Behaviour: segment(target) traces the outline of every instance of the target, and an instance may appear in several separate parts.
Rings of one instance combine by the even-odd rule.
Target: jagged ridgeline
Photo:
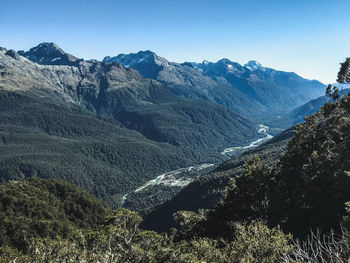
[[[210,102],[180,98],[156,81],[142,78],[136,70],[125,68],[117,63],[109,64],[92,61],[83,61],[65,53],[52,43],[44,43],[26,52],[20,52],[24,57],[12,50],[0,49],[0,56],[0,132],[1,172],[0,181],[15,180],[34,175],[65,180],[79,186],[103,200],[113,207],[120,207],[122,195],[134,189],[163,172],[200,163],[217,162],[223,158],[220,153],[225,147],[245,144],[258,137],[255,125],[231,111],[223,107]]]
[[[255,61],[251,61],[244,65],[226,59],[222,59],[214,63],[206,61],[201,63],[187,62],[181,64],[167,61],[167,60],[150,51],[141,51],[137,53],[123,54],[113,57],[105,57],[103,61],[107,63],[117,62],[125,66],[138,70],[143,77],[150,78],[166,84],[168,89],[180,96],[190,98],[198,98],[217,103],[226,107],[241,115],[256,119],[261,116],[265,118],[274,114],[286,113],[294,108],[303,104],[322,95],[326,87],[318,81],[305,79],[292,72],[285,72],[262,66],[262,65]]]

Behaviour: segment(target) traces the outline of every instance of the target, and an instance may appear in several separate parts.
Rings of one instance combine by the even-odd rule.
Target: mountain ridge
[[[138,70],[143,77],[151,78],[166,84],[170,90],[178,95],[191,98],[198,98],[211,101],[224,106],[246,117],[252,117],[258,112],[266,115],[279,113],[288,111],[307,102],[309,100],[317,97],[321,95],[325,88],[323,84],[318,81],[305,79],[293,72],[289,72],[281,71],[266,67],[255,61],[250,61],[243,66],[226,58],[221,59],[214,63],[205,60],[201,63],[189,62],[180,63],[170,62],[151,51],[141,51],[137,53],[123,54],[112,57],[108,56],[102,60],[106,63],[110,63],[117,62],[125,66]]]

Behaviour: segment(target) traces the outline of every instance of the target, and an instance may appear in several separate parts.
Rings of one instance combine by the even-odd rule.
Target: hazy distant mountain
[[[306,103],[302,105],[297,107],[287,114],[279,116],[278,118],[274,119],[268,121],[267,124],[274,127],[287,128],[299,123],[304,123],[304,117],[311,115],[317,112],[323,105],[331,99],[326,96],[321,96],[317,98],[312,100],[311,100]],[[350,93],[350,90],[347,85],[333,84],[335,86],[339,86],[340,92],[340,96]]]
[[[304,121],[304,117],[312,114],[318,111],[326,102],[330,100],[331,99],[325,96],[322,96],[310,101],[303,105],[298,107],[292,111],[291,110],[290,117],[290,118],[293,122],[293,124],[300,123]],[[340,91],[340,95],[350,93],[350,89],[344,89]]]
[[[264,67],[255,61],[251,61],[243,66],[238,63],[226,59],[222,59],[215,63],[204,61],[201,63],[186,62],[181,64],[170,62],[150,51],[141,51],[137,53],[125,54],[121,54],[115,57],[105,57],[103,61],[107,63],[117,62],[126,67],[130,67],[138,70],[143,77],[154,79],[166,84],[171,91],[179,95],[190,98],[199,98],[211,101],[225,106],[242,115],[254,118],[257,115],[271,115],[277,113],[285,113],[300,105],[323,94],[325,89],[323,84],[315,80],[311,81],[303,78],[294,73],[279,71],[269,68]]]
[[[266,107],[271,111],[275,113],[279,113],[286,112],[298,106],[303,104],[312,99],[324,94],[325,85],[315,80],[307,80],[292,72],[286,72],[264,67],[259,63],[255,61],[250,61],[243,66],[238,63],[226,59],[222,59],[215,63],[204,61],[201,63],[192,63],[193,66],[212,78],[214,80],[221,83],[228,83],[251,99],[258,102]]]

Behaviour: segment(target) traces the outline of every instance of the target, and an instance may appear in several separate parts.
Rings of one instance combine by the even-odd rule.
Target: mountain
[[[146,51],[141,51],[135,54],[133,53],[127,55],[125,54],[120,54],[116,57],[112,57],[108,56],[103,59],[103,62],[111,64],[111,63],[116,62],[120,63],[122,65],[127,68],[131,67],[137,70],[143,77],[148,78],[156,79],[160,71],[169,66],[174,66],[174,63],[170,63],[165,59],[156,55],[156,54],[148,50]]]
[[[32,48],[28,51],[18,51],[18,55],[19,54],[23,56],[32,61],[42,65],[60,65],[77,66],[82,59],[77,58],[72,55],[66,53],[61,49],[54,43],[50,42],[40,43],[38,46]]]
[[[210,102],[180,98],[171,92],[158,82],[142,78],[137,71],[125,68],[117,64],[108,64],[96,62],[80,62],[79,67],[74,68],[72,73],[69,68],[61,68],[61,72],[56,68],[50,68],[54,76],[43,75],[41,82],[50,81],[50,85],[59,90],[61,96],[71,102],[79,105],[99,115],[106,115],[117,120],[127,127],[138,131],[148,138],[156,141],[167,142],[176,145],[184,145],[199,148],[208,148],[215,147],[219,149],[226,145],[239,143],[241,140],[248,141],[255,136],[255,129],[249,121],[226,109]],[[175,129],[176,125],[181,123],[183,129]],[[32,75],[36,73],[37,69],[33,69]],[[42,75],[43,69],[36,75]],[[43,80],[50,76],[51,80]]]
[[[269,68],[264,67],[255,61],[250,61],[244,66],[226,59],[222,59],[215,63],[204,61],[200,63],[186,62],[181,64],[170,62],[150,51],[141,51],[137,53],[123,54],[113,57],[106,57],[102,60],[107,63],[117,62],[126,67],[130,67],[138,70],[143,77],[154,79],[167,85],[167,88],[178,95],[189,98],[198,98],[214,102],[233,110],[239,114],[250,118],[255,119],[257,114],[260,116],[269,116],[278,113],[285,113],[302,104],[321,95],[326,88],[321,82],[307,80],[294,73],[279,71]]]
[[[139,133],[125,128],[109,119],[102,119],[95,116],[78,108],[65,106],[33,95],[20,92],[0,91],[1,108],[0,147],[1,156],[0,181],[17,180],[34,175],[42,177],[66,180],[85,189],[113,207],[120,207],[122,195],[164,171],[175,169],[185,165],[209,160],[216,157],[211,154],[207,155],[202,152],[185,147],[176,147],[166,143],[157,143],[146,138]]]
[[[284,115],[282,115],[275,119],[266,122],[266,124],[276,127],[276,126],[281,127],[287,128],[299,123],[303,123],[304,121],[305,116],[308,116],[313,114],[317,112],[321,107],[325,105],[325,103],[330,101],[331,99],[329,97],[325,96],[321,96],[317,98],[312,100],[294,109],[289,113]],[[350,93],[350,89],[346,85],[342,84],[343,85],[335,84],[335,86],[339,86],[340,90],[339,94],[341,98],[344,94],[346,94]]]
[[[321,107],[325,105],[326,101],[327,103],[331,99],[326,96],[322,96],[310,101],[303,105],[298,107],[295,109],[289,114],[291,119],[293,120],[293,125],[297,123],[300,123],[304,121],[304,117],[316,113]],[[345,86],[346,85],[341,85],[340,95],[341,97],[345,94],[346,94],[350,93],[350,89]]]
[[[255,61],[250,61],[243,66],[238,63],[226,59],[222,59],[215,63],[205,61],[201,63],[192,63],[193,66],[212,78],[214,80],[223,83],[227,83],[244,94],[250,99],[256,101],[265,106],[270,113],[280,113],[287,112],[300,105],[323,94],[325,86],[318,81],[305,79],[292,72],[285,72],[266,67]]]
[[[117,62],[124,66],[133,68],[140,72],[141,75],[146,78],[151,78],[165,84],[167,88],[177,95],[188,98],[198,98],[217,103],[231,109],[239,114],[247,116],[254,111],[264,111],[265,107],[262,105],[251,100],[239,91],[231,87],[231,85],[223,85],[217,82],[193,67],[192,63],[186,63],[182,64],[170,62],[150,51],[141,51],[137,53],[132,53],[127,55],[121,54],[115,57],[106,57],[102,60],[106,63],[110,63]]]
[[[13,51],[2,48],[0,52],[0,128],[1,174],[0,181],[16,180],[33,175],[66,180],[81,187],[100,198],[113,207],[119,207],[123,195],[161,173],[195,164],[222,160],[221,150],[227,146],[245,144],[258,137],[255,126],[248,121],[227,109],[209,102],[180,98],[156,81],[142,78],[137,71],[125,68],[116,63],[108,64],[81,60],[77,66],[57,65],[39,65]]]

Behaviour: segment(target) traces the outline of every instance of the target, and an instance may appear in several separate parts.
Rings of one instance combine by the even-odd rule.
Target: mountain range
[[[250,61],[243,66],[238,63],[226,59],[222,59],[214,63],[206,61],[201,63],[187,62],[181,64],[170,62],[150,51],[141,51],[137,53],[125,54],[121,54],[114,57],[106,57],[102,60],[107,63],[117,62],[126,67],[137,69],[144,78],[151,78],[167,85],[170,90],[176,94],[184,97],[193,98],[201,98],[224,106],[242,115],[253,119],[258,116],[262,116],[266,117],[278,113],[285,113],[315,98],[324,94],[325,86],[318,81],[305,79],[292,72],[286,72],[264,67],[256,61]]]
[[[135,70],[126,68],[118,64],[109,64],[98,62],[75,60],[72,66],[72,56],[62,53],[59,65],[50,65],[58,62],[49,58],[61,53],[53,43],[44,43],[33,49],[26,55],[29,59],[12,50],[0,49],[1,150],[1,181],[15,180],[35,175],[66,180],[83,188],[99,197],[113,207],[120,206],[122,195],[160,173],[195,164],[223,160],[221,153],[223,148],[248,142],[259,137],[255,126],[248,120],[224,107],[207,101],[190,99],[177,96],[160,83],[150,79],[145,79]],[[41,60],[42,65],[33,61]],[[48,55],[48,59],[41,58]]]
[[[0,50],[0,57],[1,145],[1,181],[16,180],[33,175],[66,180],[81,187],[114,207],[120,206],[124,195],[161,173],[197,164],[216,163],[228,159],[221,153],[225,148],[246,145],[260,138],[256,124],[262,118],[269,120],[273,114],[286,111],[286,101],[291,108],[318,95],[325,86],[319,82],[306,80],[295,74],[266,68],[255,62],[250,62],[243,66],[225,59],[212,63],[177,63],[169,62],[150,51],[142,51],[138,53],[105,58],[102,62],[94,60],[85,61],[65,52],[53,43],[42,43],[28,51]]]

